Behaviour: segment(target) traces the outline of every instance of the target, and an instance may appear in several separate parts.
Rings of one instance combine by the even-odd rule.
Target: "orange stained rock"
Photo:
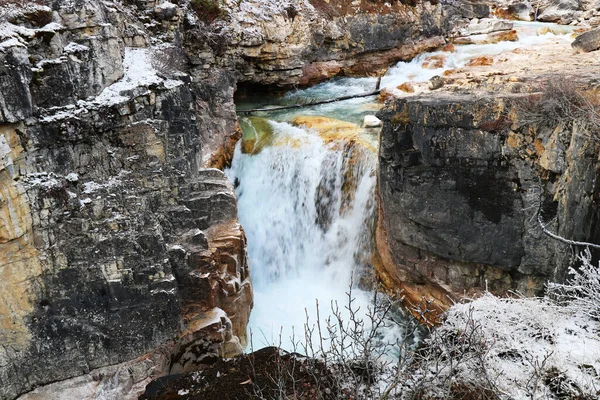
[[[536,138],[533,143],[537,153],[540,155],[544,153],[545,149],[544,144],[543,146],[542,141],[540,138]]]
[[[453,43],[447,43],[442,49],[442,51],[447,52],[455,52],[455,47]]]
[[[370,151],[376,152],[375,146],[360,136],[365,130],[356,124],[349,122],[321,116],[297,116],[291,123],[297,126],[303,126],[309,129],[314,129],[327,144],[335,141],[346,142],[353,144],[357,144]]]
[[[489,34],[487,42],[490,43],[496,43],[504,41],[517,41],[518,39],[518,35],[516,30],[511,30],[509,31],[502,31]]]
[[[415,91],[414,86],[412,82],[406,82],[402,84],[398,86],[397,85],[397,89],[407,93],[414,93]]]
[[[494,61],[493,57],[487,56],[480,56],[482,57],[477,57],[470,60],[467,64],[468,67],[481,66],[489,66],[493,65]]]
[[[378,99],[379,102],[383,103],[389,99],[394,97],[392,91],[386,88],[383,88],[380,92]]]
[[[423,68],[428,69],[435,69],[442,68],[445,61],[446,61],[447,57],[444,55],[436,55],[428,57],[424,60],[424,61],[422,65]]]

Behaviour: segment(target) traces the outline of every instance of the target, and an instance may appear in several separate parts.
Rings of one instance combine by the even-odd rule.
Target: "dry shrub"
[[[195,11],[199,19],[208,24],[210,24],[216,20],[225,16],[226,12],[222,9],[218,1],[219,0],[192,0],[190,4],[191,8]]]
[[[570,125],[574,122],[592,129],[600,128],[600,105],[597,98],[582,91],[576,83],[564,76],[553,76],[540,84],[536,93],[512,100],[512,106],[520,123],[554,127],[560,124]]]

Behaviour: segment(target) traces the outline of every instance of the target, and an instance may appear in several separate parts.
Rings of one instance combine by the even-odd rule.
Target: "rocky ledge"
[[[377,244],[381,259],[378,269],[389,286],[402,285],[412,303],[418,303],[422,296],[434,298],[445,309],[454,299],[486,290],[503,295],[512,290],[528,295],[540,295],[548,281],[563,281],[568,268],[573,262],[573,250],[581,250],[548,236],[538,220],[538,214],[547,230],[568,240],[596,242],[600,240],[598,200],[598,170],[597,109],[593,100],[597,93],[595,73],[599,63],[594,54],[577,54],[567,41],[561,40],[536,49],[520,50],[495,56],[485,65],[450,71],[439,79],[442,88],[413,95],[403,94],[387,103],[380,115],[384,122],[379,149],[379,214]],[[560,76],[553,73],[559,64],[568,72]],[[526,60],[536,59],[533,65]]]

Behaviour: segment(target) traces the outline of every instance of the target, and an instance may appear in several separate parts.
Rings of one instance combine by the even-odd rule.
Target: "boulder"
[[[508,10],[516,19],[524,21],[531,21],[533,16],[535,12],[531,4],[527,3],[517,3],[509,5]]]
[[[382,121],[380,119],[373,115],[366,115],[364,118],[363,123],[363,127],[366,128],[372,128],[379,127],[382,125]]]
[[[444,83],[443,78],[437,75],[436,75],[429,80],[429,86],[428,86],[430,90],[436,90],[444,86]]]
[[[581,52],[589,52],[597,50],[600,48],[600,27],[581,34],[577,36],[575,40],[570,44],[573,48]]]
[[[506,6],[508,7],[501,7],[496,9],[495,15],[499,18],[514,20],[528,21],[532,21],[535,11],[532,6],[528,3],[517,3]]]
[[[518,39],[518,35],[516,30],[508,30],[510,31],[506,31],[494,32],[489,34],[487,43],[498,43],[504,41],[517,41]]]
[[[493,65],[494,61],[492,57],[486,56],[480,56],[482,57],[477,57],[470,60],[470,61],[465,65],[469,67],[478,66],[488,66]]]
[[[509,30],[513,29],[513,23],[506,21],[494,19],[473,19],[471,22],[461,33],[462,36],[485,34],[492,32],[502,31]]]
[[[407,93],[413,93],[416,91],[412,82],[406,82],[402,84],[398,86],[397,85],[397,89]]]
[[[560,0],[555,2],[554,2],[541,13],[537,18],[538,21],[547,22],[559,22],[565,24],[567,24],[577,19],[582,12],[578,11],[580,3],[576,0]]]

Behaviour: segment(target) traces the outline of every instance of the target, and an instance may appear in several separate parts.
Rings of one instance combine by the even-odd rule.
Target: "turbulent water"
[[[236,182],[239,201],[239,219],[246,232],[255,294],[255,304],[250,323],[255,346],[279,344],[288,349],[292,347],[290,338],[295,332],[300,340],[303,335],[307,308],[311,324],[316,317],[316,299],[318,299],[323,316],[329,316],[331,301],[338,301],[341,307],[346,301],[352,275],[370,254],[375,176],[375,154],[356,147],[354,159],[348,156],[348,148],[337,141],[327,143],[317,134],[284,122],[271,122],[274,133],[281,142],[268,147],[256,155],[243,154],[238,151],[230,171],[230,177]],[[365,309],[370,298],[363,291],[355,290],[356,304]]]
[[[239,219],[247,234],[251,271],[255,293],[255,301],[250,323],[254,349],[275,344],[293,351],[295,342],[303,340],[307,317],[309,325],[315,322],[317,298],[323,322],[331,313],[331,304],[338,302],[341,309],[348,301],[347,294],[352,278],[362,274],[371,261],[376,159],[376,138],[367,131],[359,132],[360,139],[344,139],[343,133],[332,139],[313,130],[293,126],[290,122],[298,115],[326,116],[360,124],[365,114],[373,114],[377,107],[370,98],[353,100],[312,107],[297,111],[267,114],[274,139],[271,144],[256,154],[244,154],[238,146],[228,177],[235,183],[239,201]],[[430,70],[422,67],[425,58],[441,53],[424,54],[407,63],[402,62],[390,69],[382,81],[382,87],[394,87],[407,81],[424,82],[448,69],[463,67],[473,56],[494,55],[520,47],[537,45],[549,39],[560,38],[552,33],[538,34],[539,23],[517,24],[521,39],[517,42],[503,42],[498,44],[457,46],[455,53],[443,53],[446,57],[442,68]],[[306,90],[290,92],[282,99],[283,103],[329,98],[374,90],[376,78],[343,78],[333,80]],[[354,307],[366,312],[371,296],[367,292],[353,288]],[[251,121],[246,121],[246,129],[253,129]]]

